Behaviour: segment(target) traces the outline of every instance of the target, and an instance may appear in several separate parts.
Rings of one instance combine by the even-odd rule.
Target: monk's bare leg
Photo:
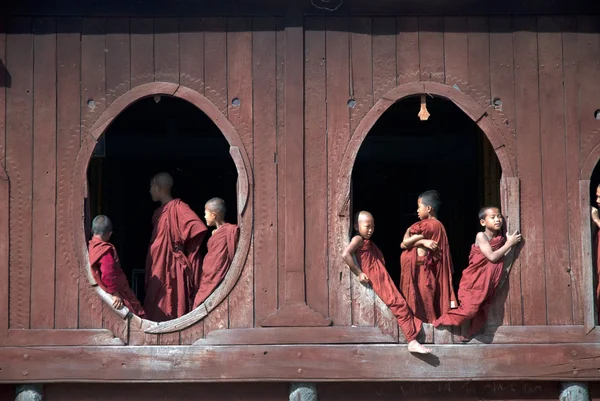
[[[427,354],[429,354],[433,351],[430,349],[425,347],[421,344],[415,339],[415,340],[410,341],[408,344],[408,351],[412,353]]]

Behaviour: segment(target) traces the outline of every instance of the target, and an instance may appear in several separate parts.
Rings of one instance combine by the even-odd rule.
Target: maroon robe
[[[121,267],[119,258],[115,247],[110,243],[103,241],[95,235],[89,242],[89,258],[92,274],[98,286],[108,293],[115,295],[119,295],[129,310],[141,318],[145,318],[145,313],[139,301],[131,289],[124,273]]]
[[[236,225],[225,223],[217,229],[213,231],[212,235],[207,244],[208,251],[204,259],[202,266],[199,288],[193,304],[194,309],[204,302],[209,295],[216,289],[225,276],[230,266],[234,256],[239,237],[239,227]]]
[[[385,261],[382,253],[378,247],[370,240],[364,240],[363,245],[355,251],[355,255],[363,273],[365,273],[370,280],[373,290],[390,309],[398,321],[399,326],[408,342],[415,340],[421,330],[422,324],[421,320],[414,317],[404,298],[400,293],[390,276],[385,266]]]
[[[596,310],[598,314],[598,320],[600,323],[600,230],[597,230],[594,246],[593,245],[595,267],[596,279],[596,304],[597,308]]]
[[[154,213],[152,220],[154,226],[146,262],[146,294],[144,306],[148,319],[158,322],[177,318],[191,311],[194,295],[197,291],[202,260],[200,252],[200,247],[208,228],[193,211],[181,200],[175,199],[157,209]]]
[[[469,266],[463,271],[458,293],[460,304],[459,308],[447,312],[434,322],[435,327],[442,325],[459,326],[464,322],[471,319],[469,334],[471,336],[478,333],[483,327],[487,320],[489,310],[502,276],[503,268],[503,258],[494,263],[488,260],[477,245],[473,243],[469,257]],[[493,252],[501,248],[505,243],[505,237],[500,235],[493,238],[490,242]]]
[[[438,247],[437,252],[427,251],[427,255],[423,257],[418,257],[417,246],[403,251],[401,255],[401,273],[400,288],[410,308],[416,317],[425,322],[432,322],[451,308],[451,302],[457,305],[456,298],[452,283],[453,266],[446,232],[442,223],[436,219],[424,219],[412,225],[409,230],[410,235],[423,235],[425,239],[437,241]]]

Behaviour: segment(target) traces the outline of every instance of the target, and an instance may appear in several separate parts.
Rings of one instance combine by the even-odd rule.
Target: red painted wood
[[[396,42],[397,44],[397,64],[396,68],[397,78],[397,85],[418,81],[420,80],[419,29],[419,20],[415,17],[399,17],[396,21],[396,27],[398,34]]]
[[[10,179],[10,322],[10,328],[30,328],[30,304],[32,228],[32,178],[33,128],[32,124],[33,108],[33,37],[31,33],[32,18],[16,18],[9,21],[8,28],[9,34],[6,39],[6,67],[11,76],[11,86],[6,88],[6,171]]]
[[[6,74],[0,74],[0,182],[0,216],[0,310],[9,311],[9,250],[10,244],[9,233],[10,229],[9,224],[9,181],[5,171],[6,162],[5,158],[6,144],[6,92],[7,78]],[[0,17],[0,60],[6,60],[6,20]],[[9,326],[9,313],[4,312],[0,316],[0,341],[4,341],[4,339],[7,335]]]
[[[253,42],[252,33],[252,19],[229,19],[227,23],[227,70],[228,118],[236,130],[250,159],[250,163],[253,164],[253,85],[252,46]],[[253,242],[251,242],[248,256],[240,277],[236,285],[229,296],[229,326],[233,328],[243,328],[252,327],[254,323],[253,311],[254,307],[252,300],[254,296],[254,257]],[[250,192],[247,207],[248,213],[252,213],[254,202],[254,193]],[[239,100],[239,106],[232,105],[235,98]]]
[[[34,102],[33,123],[33,196],[32,219],[33,223],[31,281],[31,329],[54,328],[54,311],[55,295],[54,291],[55,269],[55,239],[56,163],[56,69],[57,65],[56,54],[56,19],[34,19],[34,85],[33,98]]]
[[[254,111],[254,146],[255,204],[254,247],[255,271],[254,275],[255,287],[254,311],[256,320],[260,321],[277,309],[277,252],[273,249],[277,242],[278,231],[277,220],[277,168],[276,160],[277,144],[277,80],[275,19],[269,18],[255,18],[253,22],[253,70],[254,88],[253,97],[255,106]]]
[[[536,19],[528,17],[515,17],[513,21],[515,32],[513,36],[515,60],[515,100],[517,145],[518,149],[528,149],[528,152],[518,152],[519,177],[521,181],[521,227],[524,240],[524,245],[520,255],[523,268],[521,272],[522,282],[523,314],[523,325],[542,325],[547,323],[546,306],[547,301],[544,268],[544,224],[540,198],[541,190],[541,165],[538,84],[537,32]]]
[[[349,95],[349,44],[348,21],[338,18],[331,18],[326,21],[326,77],[327,99],[327,134],[328,170],[329,228],[335,227],[336,220],[340,218],[332,200],[337,196],[338,186],[339,166],[350,136],[348,101]],[[329,312],[334,325],[351,325],[351,272],[342,260],[341,255],[343,244],[346,240],[348,233],[329,229]]]
[[[420,79],[423,81],[428,81],[444,83],[444,41],[443,30],[444,22],[442,17],[421,17],[419,20],[418,43],[420,71]]]
[[[204,21],[200,18],[179,18],[179,56],[180,84],[198,92],[204,95],[204,66],[205,62],[204,57]]]
[[[135,18],[130,20],[130,35],[131,57],[131,88],[136,86],[154,81],[154,21],[150,18]]]
[[[373,99],[376,103],[384,94],[396,86],[396,67],[397,61],[396,46],[396,20],[393,18],[373,18],[372,23],[372,37]]]
[[[466,17],[444,17],[444,48],[445,70],[445,83],[451,86],[456,85],[463,90],[467,90],[468,78],[468,40],[467,21]]]
[[[325,38],[325,20],[321,18],[310,18],[305,21],[305,81],[304,85],[305,99],[304,123],[305,127],[305,156],[304,165],[305,187],[305,215],[312,217],[305,219],[306,229],[305,240],[306,280],[312,284],[307,287],[307,302],[313,309],[325,316],[329,314],[327,256],[327,168],[328,164],[327,155],[326,110],[321,106],[326,100]]]
[[[545,269],[547,293],[547,308],[548,324],[572,324],[571,276],[569,270],[568,228],[566,159],[565,150],[565,113],[563,93],[562,42],[562,17],[538,17],[538,40],[540,111],[540,117],[542,168],[542,184],[544,221],[552,221],[552,225],[545,228]]]
[[[71,176],[80,140],[80,127],[79,108],[81,96],[80,88],[81,48],[80,36],[81,28],[81,20],[76,18],[60,18],[58,22],[57,45],[58,73],[57,92],[57,178],[56,231],[57,245],[56,285],[55,328],[76,328],[78,323],[78,288],[79,270],[73,252],[69,215],[67,207],[69,201]]]
[[[105,109],[106,105],[105,76],[106,20],[102,18],[90,19],[82,19],[81,54],[81,129],[81,135],[89,135],[89,130]],[[95,293],[88,282],[85,270],[78,267],[79,275],[79,328],[102,328],[102,301]]]
[[[106,68],[106,106],[109,106],[113,101],[131,88],[131,58],[130,21],[126,18],[106,18]]]
[[[205,60],[211,60],[210,63],[205,63],[205,96],[210,101],[220,110],[224,113],[228,113],[227,80],[227,38],[226,23],[225,19],[211,19],[205,20],[205,27],[204,56]],[[213,310],[210,313],[205,320],[205,335],[214,330],[229,327],[229,304],[228,297]]]
[[[161,345],[179,345],[180,343],[180,332],[173,332],[175,333],[158,334],[157,336],[158,344]]]
[[[569,266],[573,277],[572,296],[573,324],[583,324],[582,268],[581,241],[581,224],[578,212],[581,206],[579,202],[579,168],[581,158],[579,144],[579,92],[577,72],[578,48],[577,19],[573,17],[563,17],[562,36],[564,89],[565,111],[565,132],[566,138],[565,143],[567,190],[567,209],[569,244]]]
[[[468,72],[469,92],[470,96],[479,102],[483,107],[487,107],[490,103],[490,75],[489,56],[490,52],[489,45],[490,41],[489,36],[489,26],[488,19],[484,17],[470,17],[467,19],[468,39]]]
[[[178,20],[175,18],[154,18],[154,80],[157,82],[168,82],[179,83],[180,72],[179,71],[179,65]]]
[[[285,246],[285,236],[280,234],[279,231],[283,231],[285,224],[286,208],[284,187],[285,183],[285,123],[286,119],[285,96],[285,72],[286,42],[285,19],[281,18],[276,21],[277,30],[276,37],[277,89],[277,153],[276,157],[277,163],[277,216],[278,236],[277,247],[278,261],[277,280],[278,290],[277,294],[278,298],[278,307],[282,306],[285,300],[284,287],[278,283],[285,278],[285,258],[283,257]]]

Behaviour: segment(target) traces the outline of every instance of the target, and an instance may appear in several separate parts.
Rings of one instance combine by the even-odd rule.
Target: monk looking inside
[[[89,257],[92,274],[98,286],[108,293],[112,295],[113,299],[112,306],[116,309],[120,309],[124,305],[133,313],[141,318],[145,317],[144,310],[130,287],[125,275],[120,265],[120,261],[115,247],[109,242],[113,232],[112,223],[108,217],[103,215],[96,216],[92,223],[92,238],[89,242]]]
[[[404,250],[401,255],[401,273],[400,288],[415,316],[425,322],[432,322],[448,310],[457,306],[456,299],[452,283],[453,266],[446,232],[444,227],[437,217],[437,213],[441,205],[440,197],[438,191],[426,191],[418,197],[418,203],[417,214],[420,221],[409,227],[400,246]]]
[[[517,231],[505,238],[502,233],[503,217],[498,207],[483,207],[479,213],[480,224],[485,230],[477,234],[475,241],[471,248],[468,267],[463,271],[458,293],[460,304],[459,308],[448,311],[433,323],[435,327],[442,325],[459,326],[464,322],[472,318],[468,336],[476,334],[482,329],[485,324],[492,301],[502,277],[504,256],[510,249],[521,241],[521,234]]]
[[[234,256],[239,237],[239,226],[225,222],[226,205],[224,201],[219,198],[212,198],[205,204],[205,216],[206,224],[210,227],[216,227],[207,243],[208,250],[203,262],[202,267],[199,284],[199,289],[195,297],[194,309],[203,303],[206,299],[216,288],[224,278],[230,266]]]
[[[153,230],[146,262],[146,295],[144,306],[148,319],[155,321],[163,321],[179,317],[191,311],[195,294],[198,288],[202,259],[200,251],[200,247],[207,231],[206,226],[187,204],[178,199],[173,199],[171,192],[173,185],[173,178],[167,173],[159,173],[151,179],[150,193],[153,201],[162,203],[160,207],[155,211],[152,218]]]
[[[375,226],[373,217],[369,212],[363,211],[356,215],[354,227],[358,234],[354,236],[342,254],[343,259],[362,284],[371,284],[374,291],[390,309],[398,321],[399,326],[408,342],[408,348],[409,352],[425,354],[430,353],[430,349],[424,347],[416,339],[422,327],[421,321],[414,317],[404,298],[399,292],[386,269],[384,257],[379,249],[370,239],[373,234]]]

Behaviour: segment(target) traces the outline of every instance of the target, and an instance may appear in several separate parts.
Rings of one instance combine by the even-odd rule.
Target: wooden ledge
[[[0,354],[0,383],[41,382],[224,382],[247,381],[434,381],[495,380],[600,380],[600,343],[582,344],[534,345],[432,345],[434,355],[416,356],[409,353],[406,345],[388,344],[347,345],[211,346],[150,346],[132,347],[114,346],[92,347],[59,347],[3,348]]]

